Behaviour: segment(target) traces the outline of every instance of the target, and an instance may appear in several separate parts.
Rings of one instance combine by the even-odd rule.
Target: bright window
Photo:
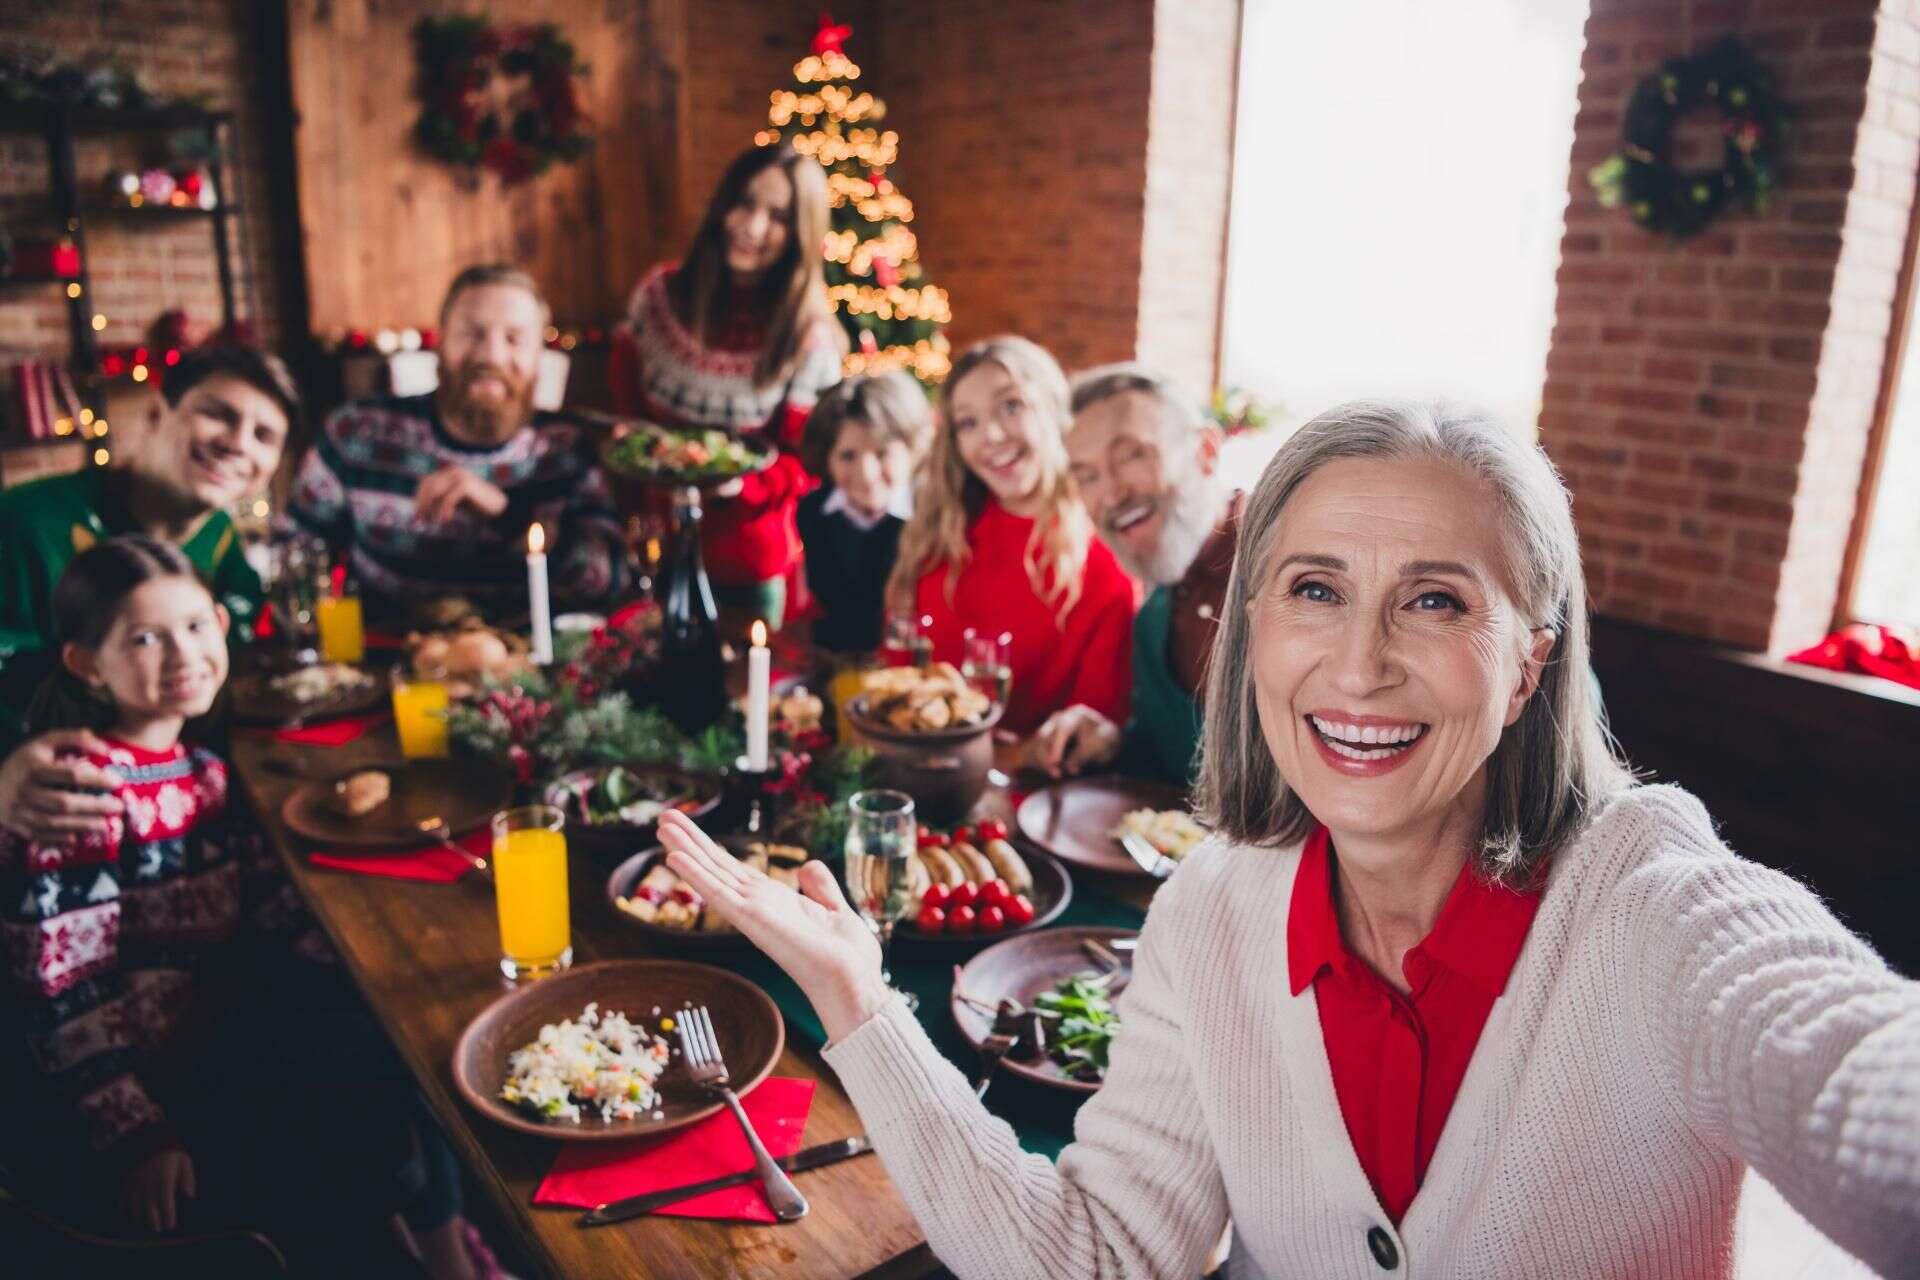
[[[1855,572],[1850,612],[1856,620],[1920,629],[1920,335],[1912,332],[1915,309],[1910,300],[1907,312],[1909,328],[1878,462],[1877,476]]]
[[[1244,18],[1222,378],[1277,403],[1292,426],[1338,401],[1368,394],[1451,395],[1486,404],[1529,433],[1535,426],[1551,329],[1587,0],[1353,0],[1339,5],[1247,0]],[[1278,430],[1235,444],[1256,457],[1278,445]]]

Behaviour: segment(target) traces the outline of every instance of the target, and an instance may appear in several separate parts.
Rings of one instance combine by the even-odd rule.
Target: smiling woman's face
[[[1334,833],[1380,839],[1436,832],[1453,817],[1477,822],[1484,793],[1482,770],[1505,728],[1518,718],[1552,642],[1550,632],[1532,630],[1509,594],[1491,486],[1444,461],[1423,459],[1344,459],[1321,467],[1299,486],[1280,513],[1262,585],[1249,598],[1255,696],[1262,733],[1279,772],[1314,816]]]

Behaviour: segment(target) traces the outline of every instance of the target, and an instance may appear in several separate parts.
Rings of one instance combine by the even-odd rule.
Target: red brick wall
[[[161,96],[203,95],[210,105],[234,109],[240,160],[230,198],[243,210],[236,223],[235,264],[239,312],[271,341],[284,331],[272,264],[275,252],[297,251],[272,225],[264,169],[258,162],[264,146],[254,44],[260,31],[256,7],[247,0],[176,0],[139,4],[89,0],[46,5],[9,0],[0,6],[0,43],[9,49],[53,49],[62,60],[97,54],[127,65]],[[100,218],[87,223],[95,308],[109,320],[100,338],[107,344],[139,343],[155,318],[170,307],[183,306],[194,320],[217,324],[220,308],[210,226],[199,219],[153,224]],[[0,222],[17,236],[58,233],[49,213],[47,147],[35,136],[0,136]],[[65,299],[51,286],[0,286],[0,352],[64,358],[70,349]],[[153,153],[136,142],[88,139],[78,150],[83,197],[93,197],[110,170],[136,166]]]
[[[1555,328],[1540,418],[1541,439],[1571,482],[1596,608],[1608,614],[1743,646],[1786,650],[1820,635],[1832,614],[1886,342],[1920,145],[1920,42],[1905,4],[1880,14],[1872,0],[1594,0],[1587,32]],[[1586,172],[1619,147],[1622,106],[1635,84],[1665,56],[1699,48],[1726,31],[1738,31],[1769,64],[1796,116],[1785,146],[1785,181],[1766,215],[1731,214],[1691,241],[1676,246],[1639,230],[1621,211],[1599,208]]]

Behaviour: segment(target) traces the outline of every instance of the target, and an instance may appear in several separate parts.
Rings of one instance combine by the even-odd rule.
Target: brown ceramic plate
[[[868,695],[862,693],[847,701],[846,710],[856,729],[863,734],[883,742],[908,745],[946,746],[985,734],[997,725],[1005,710],[1004,704],[996,702],[991,704],[984,718],[975,722],[953,725],[938,729],[898,729],[882,717],[870,712]]]
[[[959,1032],[977,1049],[992,1029],[993,1015],[961,998],[962,993],[991,1007],[1004,999],[1013,999],[1030,1009],[1036,997],[1072,976],[1101,973],[1101,968],[1084,952],[1082,943],[1090,939],[1104,942],[1137,935],[1137,930],[1089,926],[1072,926],[1011,937],[977,954],[960,969],[949,1005]],[[1071,1078],[1050,1059],[1027,1063],[1008,1058],[1001,1061],[1000,1069],[1047,1086],[1083,1094],[1097,1093],[1100,1085]],[[1114,995],[1124,988],[1125,973],[1108,990]]]
[[[735,1093],[746,1094],[771,1072],[784,1047],[784,1027],[777,1007],[763,991],[743,978],[714,967],[677,960],[645,959],[593,963],[529,984],[493,1002],[468,1025],[455,1046],[452,1063],[455,1086],[467,1104],[501,1125],[535,1136],[563,1141],[611,1141],[670,1133],[718,1112],[725,1103],[692,1084],[679,1060],[677,1035],[659,1030],[659,1018],[689,1006],[707,1006]],[[588,1117],[577,1123],[542,1121],[499,1099],[510,1053],[534,1041],[543,1026],[578,1016],[590,1001],[663,1035],[676,1051],[656,1084],[662,1117],[610,1122]]]
[[[297,718],[304,723],[316,723],[362,713],[384,704],[388,695],[386,683],[381,679],[370,677],[362,684],[338,690],[325,698],[301,702],[272,687],[272,679],[285,672],[260,670],[236,676],[232,682],[232,705],[236,721],[250,725],[283,725]]]
[[[1015,845],[1016,853],[1024,860],[1035,883],[1029,897],[1035,907],[1035,919],[1024,926],[994,932],[961,935],[925,933],[918,928],[915,917],[910,916],[895,927],[894,939],[918,947],[939,947],[960,951],[981,948],[1008,938],[1030,933],[1047,927],[1065,911],[1072,898],[1072,882],[1065,868],[1058,860],[1029,846]]]
[[[1110,833],[1128,811],[1143,808],[1161,810],[1186,808],[1189,800],[1183,790],[1155,780],[1109,775],[1063,781],[1028,795],[1016,811],[1016,827],[1025,838],[1067,862],[1115,875],[1147,876]]]
[[[615,899],[630,896],[645,876],[665,855],[664,849],[657,844],[628,858],[610,873],[606,886],[606,903],[619,921],[663,948],[688,949],[701,951],[752,948],[744,936],[732,929],[722,930],[680,929],[646,922],[619,907]],[[750,841],[746,837],[716,837],[717,842],[737,856],[743,856]]]
[[[331,802],[335,782],[362,769],[345,771],[295,789],[282,804],[282,819],[291,831],[311,841],[341,850],[416,847],[433,841],[422,833],[420,822],[437,816],[456,838],[479,827],[512,802],[513,786],[510,776],[497,767],[471,758],[372,762],[363,768],[384,770],[391,778],[391,795],[383,805],[353,819],[337,813]]]

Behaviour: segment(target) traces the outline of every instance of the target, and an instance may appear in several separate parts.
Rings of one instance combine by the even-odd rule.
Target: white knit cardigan
[[[1634,788],[1615,799],[1554,859],[1548,888],[1504,994],[1493,1007],[1420,1190],[1397,1229],[1381,1209],[1349,1141],[1335,1096],[1312,989],[1289,995],[1286,918],[1300,851],[1210,846],[1195,851],[1157,894],[1141,940],[1105,1087],[1079,1111],[1075,1141],[1055,1163],[1022,1151],[897,1001],[826,1051],[937,1256],[960,1277],[1193,1277],[1231,1217],[1230,1277],[1705,1279],[1732,1275],[1735,1210],[1749,1163],[1832,1240],[1887,1276],[1920,1276],[1920,984],[1897,976],[1793,879],[1730,854],[1693,796],[1664,786]]]

